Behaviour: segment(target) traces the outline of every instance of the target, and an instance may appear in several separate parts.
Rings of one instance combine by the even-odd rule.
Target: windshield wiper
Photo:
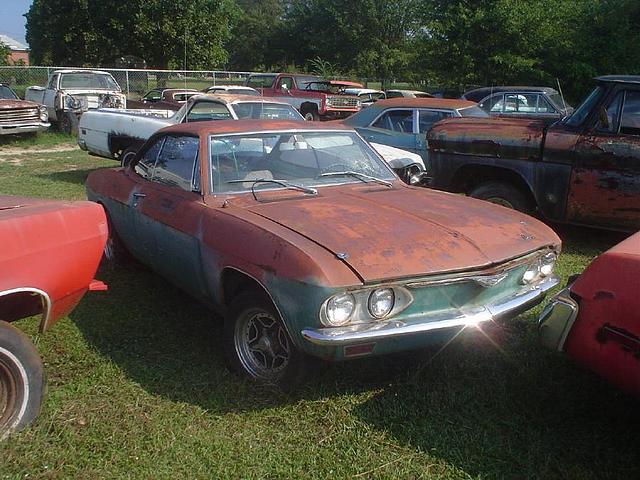
[[[312,195],[317,195],[317,190],[313,188],[303,186],[286,181],[286,180],[261,178],[257,179],[233,180],[225,182],[228,184],[243,183],[252,183],[251,190],[255,200],[257,200],[255,189],[256,184],[261,183],[274,183],[284,187],[291,190],[301,191],[301,192]]]
[[[362,173],[354,171],[340,171],[338,172],[329,172],[323,173],[319,175],[320,177],[339,176],[351,176],[356,178],[364,182],[371,181],[388,187],[392,187],[392,182],[385,180],[372,176]]]

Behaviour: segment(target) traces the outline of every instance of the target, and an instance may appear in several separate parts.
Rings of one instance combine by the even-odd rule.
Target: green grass
[[[640,426],[637,403],[559,355],[542,349],[536,341],[535,319],[540,307],[508,323],[465,334],[443,351],[432,350],[391,357],[322,366],[301,390],[287,394],[243,381],[225,369],[222,353],[220,320],[195,301],[143,267],[133,264],[119,267],[103,266],[97,275],[111,286],[108,292],[89,293],[74,312],[44,335],[36,335],[37,318],[18,322],[33,337],[45,362],[49,390],[38,422],[0,445],[0,478],[144,478],[441,478],[445,479],[534,478],[639,478],[640,456],[636,433]],[[89,170],[116,165],[77,150],[45,154],[12,155],[13,164],[0,157],[0,192],[72,199],[84,197],[83,183]],[[618,241],[621,235],[568,228],[559,230],[566,244],[558,268],[563,278],[584,268],[593,257]]]
[[[53,146],[65,145],[72,146],[76,146],[76,138],[66,134],[59,132],[53,126],[44,132],[35,134],[9,135],[4,135],[0,136],[0,154],[4,149],[18,147],[32,147],[45,148]]]

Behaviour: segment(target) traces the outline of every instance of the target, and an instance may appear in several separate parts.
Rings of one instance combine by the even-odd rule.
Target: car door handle
[[[146,196],[146,194],[145,193],[141,193],[135,192],[137,193],[133,193],[133,197],[138,198],[145,198]]]

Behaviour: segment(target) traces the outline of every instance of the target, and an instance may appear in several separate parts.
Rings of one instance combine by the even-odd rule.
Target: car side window
[[[372,126],[378,128],[403,133],[413,133],[413,110],[392,110],[387,112],[386,112],[378,118]]]
[[[626,94],[620,122],[620,134],[640,135],[640,91],[627,91]]]
[[[198,102],[193,105],[189,111],[186,118],[186,122],[191,122],[215,120],[222,120],[233,119],[229,110],[224,104],[216,102]]]
[[[293,82],[293,78],[291,77],[281,77],[278,81],[277,88],[279,89],[286,88],[290,90],[292,88]]]
[[[402,94],[399,92],[388,91],[387,93],[386,91],[386,98],[398,98],[402,97]]]
[[[157,102],[161,100],[161,91],[159,90],[152,90],[146,94],[143,98],[143,100],[150,102]]]
[[[545,95],[539,95],[538,98],[538,105],[537,112],[540,113],[547,113],[552,114],[557,112],[556,110],[544,96]]]
[[[478,106],[484,110],[489,113],[502,113],[503,109],[504,101],[504,94],[494,94],[481,102]]]
[[[198,169],[197,166],[199,139],[196,137],[174,136],[167,136],[158,157],[153,174],[152,181],[161,184],[179,188],[188,191],[193,191],[200,186],[197,173]]]
[[[435,123],[442,119],[447,118],[452,116],[452,112],[425,110],[419,109],[419,133],[423,134],[427,132],[433,125]]]
[[[596,126],[597,130],[605,132],[614,133],[618,133],[618,122],[620,109],[623,101],[624,92],[620,91],[608,105],[606,108],[602,107],[599,112],[599,118]]]
[[[56,89],[56,87],[58,79],[59,74],[56,74],[52,76],[47,87],[49,89]]]
[[[163,136],[157,140],[154,144],[145,151],[139,161],[135,164],[134,171],[143,178],[151,179],[157,158],[165,139]]]

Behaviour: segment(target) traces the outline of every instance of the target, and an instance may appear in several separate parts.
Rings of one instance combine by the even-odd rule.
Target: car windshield
[[[211,191],[215,193],[227,193],[265,190],[287,188],[269,180],[276,180],[300,187],[318,187],[345,183],[391,181],[395,179],[394,174],[382,159],[354,132],[344,131],[289,131],[266,133],[242,134],[223,136],[211,136],[210,145]],[[255,180],[267,180],[259,182]]]
[[[473,106],[469,107],[458,110],[462,117],[488,117],[489,115],[487,112],[477,106]]]
[[[577,109],[568,117],[564,121],[565,125],[576,126],[581,125],[592,110],[594,106],[599,100],[603,93],[603,89],[599,86],[596,86],[589,95]]]
[[[274,103],[258,102],[242,102],[233,104],[233,109],[239,119],[254,119],[277,120],[304,120],[304,118],[293,106]]]
[[[17,100],[18,98],[16,94],[8,87],[4,86],[0,86],[0,99],[2,99]]]
[[[60,82],[60,89],[67,89],[79,88],[84,89],[94,89],[115,90],[120,91],[120,88],[111,75],[107,74],[101,74],[88,72],[86,73],[79,72],[77,73],[66,73],[61,75]]]
[[[296,76],[296,82],[299,89],[309,89],[318,90],[324,87],[320,86],[322,85],[318,85],[318,82],[322,83],[324,81],[320,77],[314,76]]]

